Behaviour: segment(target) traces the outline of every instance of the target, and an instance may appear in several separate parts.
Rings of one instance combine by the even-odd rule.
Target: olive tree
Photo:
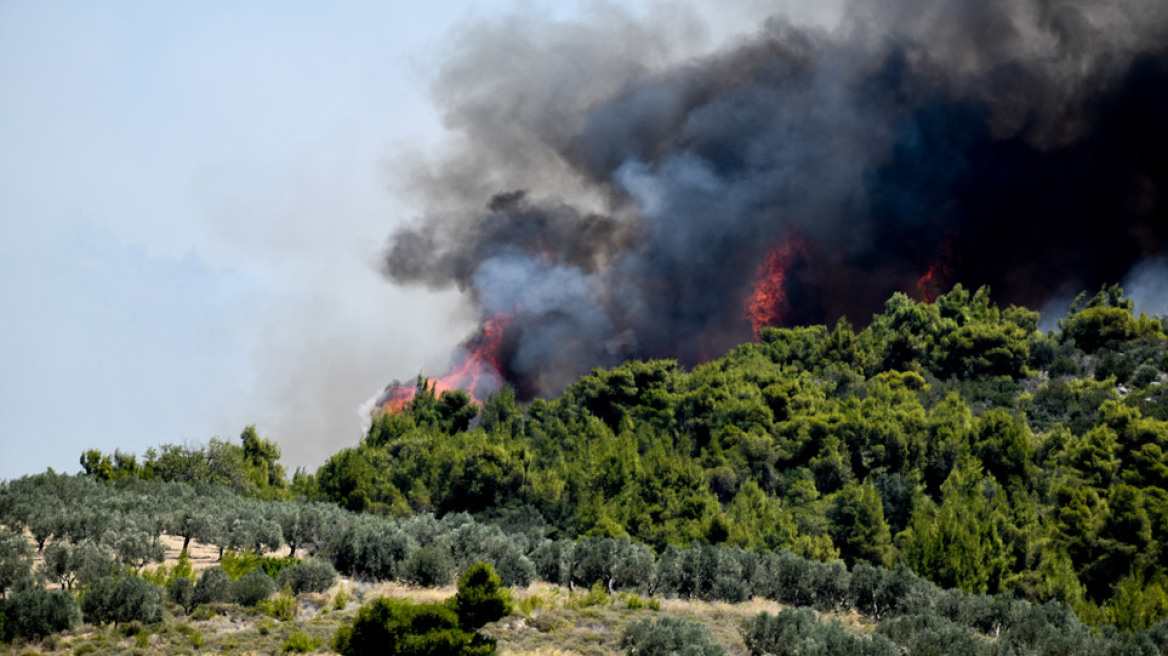
[[[32,549],[23,535],[5,527],[0,527],[0,595],[5,594],[17,581],[30,574],[32,563]]]

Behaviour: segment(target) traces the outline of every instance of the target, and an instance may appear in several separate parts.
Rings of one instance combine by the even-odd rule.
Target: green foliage
[[[106,577],[97,581],[82,598],[81,608],[87,622],[98,624],[112,622],[116,625],[129,622],[153,623],[162,619],[163,607],[163,589],[157,585],[136,576]]]
[[[625,597],[625,607],[629,610],[636,610],[647,609],[656,611],[660,610],[660,600],[655,598],[650,598],[647,600],[636,594],[630,594]]]
[[[138,575],[152,583],[165,587],[169,586],[178,579],[186,579],[191,581],[195,580],[195,572],[186,551],[182,550],[175,564],[171,567],[160,565],[152,570],[145,569]]]
[[[193,484],[205,484],[227,486],[239,493],[258,498],[271,499],[289,498],[291,494],[284,467],[277,462],[281,452],[274,442],[260,438],[253,424],[242,430],[240,446],[213,437],[206,445],[189,446],[169,444],[147,450],[140,464],[135,455],[115,451],[112,458],[95,449],[86,450],[81,454],[80,463],[84,474],[102,482],[127,478],[156,479]]]
[[[231,597],[237,603],[244,606],[255,606],[275,593],[277,589],[276,582],[261,569],[253,569],[231,584]]]
[[[528,587],[535,579],[536,574],[534,565],[528,557],[516,548],[504,553],[495,563],[503,586],[524,588]]]
[[[281,647],[281,651],[285,653],[307,653],[312,652],[319,648],[322,644],[320,640],[302,632],[298,631],[294,631],[286,638]]]
[[[253,551],[234,552],[228,551],[223,554],[219,564],[231,579],[236,580],[255,570],[259,570],[270,578],[275,578],[284,570],[302,564],[299,559],[287,557],[272,557],[260,556]]]
[[[448,605],[457,614],[460,624],[464,630],[474,630],[502,618],[510,613],[513,605],[509,592],[501,586],[499,576],[489,564],[480,563],[470,566],[459,578],[457,594],[448,601]]]
[[[974,635],[951,622],[939,617],[928,615],[915,615],[893,619],[880,624],[874,639],[881,639],[893,650],[886,653],[893,654],[902,653],[893,643],[903,649],[903,653],[936,655],[971,656],[988,656],[1002,652],[993,650],[990,642],[979,636]]]
[[[338,610],[346,610],[349,600],[349,594],[346,588],[341,587],[337,592],[332,602],[333,609]]]
[[[685,371],[672,361],[629,362],[584,376],[557,397],[518,404],[511,389],[490,397],[481,412],[460,392],[436,395],[425,378],[403,412],[376,418],[364,441],[331,457],[316,475],[296,474],[298,502],[256,501],[253,497],[282,496],[276,449],[249,427],[236,443],[160,447],[139,457],[88,452],[82,456],[83,476],[44,474],[0,484],[0,525],[30,533],[45,557],[44,574],[74,589],[126,567],[140,570],[160,558],[162,532],[226,549],[223,565],[238,576],[259,561],[272,576],[284,565],[235,550],[270,551],[285,543],[289,554],[325,557],[341,574],[361,579],[444,583],[474,562],[493,564],[503,584],[526,585],[533,577],[584,588],[600,580],[605,590],[730,600],[756,595],[830,612],[856,606],[875,619],[902,615],[931,596],[925,581],[901,569],[885,572],[867,564],[904,563],[933,583],[975,592],[1070,604],[1093,626],[1153,627],[1164,613],[1158,592],[1168,574],[1168,389],[1168,349],[1163,320],[1140,317],[1118,287],[1079,297],[1059,329],[1041,336],[1033,311],[992,305],[988,291],[956,288],[927,305],[898,294],[859,332],[849,324],[769,329],[721,358]]]
[[[285,585],[275,597],[259,600],[256,605],[259,610],[266,615],[280,621],[290,621],[295,619],[296,611],[296,600],[290,588]]]
[[[1164,335],[1161,324],[1142,316],[1138,319],[1132,316],[1132,308],[1128,306],[1089,305],[1060,321],[1065,337],[1088,353],[1094,353],[1101,349],[1142,338],[1154,338],[1163,339]]]
[[[289,586],[294,594],[313,592],[319,593],[327,591],[337,580],[336,571],[331,564],[326,561],[315,559],[310,559],[280,571],[276,579],[278,587]]]
[[[1005,492],[992,480],[983,478],[976,461],[966,460],[953,473],[942,487],[942,502],[939,508],[928,501],[922,502],[913,516],[905,550],[906,562],[918,573],[943,586],[958,587],[967,592],[997,592],[1010,564],[1008,547],[1003,540],[1000,527],[1008,522]]]
[[[281,454],[278,446],[272,441],[260,438],[254,424],[245,427],[240,436],[247,481],[252,495],[264,498],[284,498],[287,486],[285,468],[278,463]]]
[[[587,592],[579,595],[573,593],[565,604],[565,608],[580,609],[596,606],[606,606],[611,604],[611,596],[603,584],[598,581],[589,588]]]
[[[80,623],[81,614],[76,598],[68,592],[60,590],[51,591],[33,587],[14,592],[8,599],[0,601],[0,642],[7,642],[17,638],[36,639],[73,628]]]
[[[194,588],[192,602],[193,606],[212,603],[219,603],[229,601],[232,595],[232,581],[225,571],[219,566],[206,569],[200,576]]]
[[[882,636],[862,637],[848,630],[839,622],[822,623],[811,609],[784,609],[776,616],[765,612],[742,621],[740,629],[744,642],[752,655],[793,656],[807,654],[829,654],[843,656],[898,656],[901,652],[892,643]]]
[[[6,527],[0,526],[0,595],[4,595],[17,581],[29,574],[31,570],[33,553],[31,548],[24,536]]]
[[[1117,583],[1115,594],[1105,609],[1109,620],[1118,627],[1125,630],[1147,629],[1168,614],[1168,592],[1165,588],[1166,581],[1161,577],[1154,581],[1145,581],[1142,575],[1136,574],[1125,578]]]
[[[888,526],[884,518],[883,508],[878,492],[870,485],[849,484],[835,495],[834,503],[828,514],[831,525],[829,532],[842,557],[849,563],[858,562],[881,565],[888,559],[891,538]]]
[[[201,632],[191,627],[186,627],[187,631],[183,631],[186,635],[188,644],[195,649],[199,649],[203,647],[205,643],[205,639]],[[180,625],[180,630],[184,625]]]
[[[429,545],[415,550],[404,563],[402,567],[402,578],[411,584],[428,587],[437,587],[447,585],[451,582],[455,574],[454,563],[448,552],[444,548],[434,545]]]
[[[195,585],[192,579],[181,577],[172,581],[167,587],[167,600],[177,605],[182,609],[184,613],[188,614],[195,608]]]
[[[487,656],[495,652],[495,641],[478,634],[459,629],[459,619],[455,612],[441,604],[415,604],[406,600],[390,598],[380,598],[361,608],[351,626],[342,627],[334,637],[333,648],[345,656],[359,656],[377,654],[395,654],[401,656],[426,656],[437,654],[452,656]]]
[[[351,576],[380,580],[395,579],[402,571],[402,566],[414,547],[412,539],[392,523],[362,522],[342,532],[331,545],[330,554],[334,567],[341,573]]]
[[[648,656],[724,656],[726,650],[714,640],[708,628],[703,624],[686,618],[670,616],[664,616],[657,619],[646,618],[629,624],[622,636],[620,645],[629,655]]]

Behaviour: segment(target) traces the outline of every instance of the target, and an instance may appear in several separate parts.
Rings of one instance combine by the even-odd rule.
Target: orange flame
[[[759,339],[759,332],[764,326],[779,324],[789,305],[784,285],[788,268],[798,259],[806,256],[806,250],[801,240],[793,239],[771,250],[757,272],[753,291],[744,302],[745,316],[750,320],[755,340]]]
[[[947,266],[939,262],[936,262],[929,267],[928,271],[917,280],[917,286],[921,296],[922,301],[927,304],[932,304],[942,291]]]
[[[484,399],[483,393],[493,391],[502,384],[502,350],[505,332],[511,321],[510,315],[503,312],[498,312],[485,318],[478,333],[460,352],[455,363],[446,375],[430,381],[430,389],[434,395],[440,395],[444,392],[459,389],[467,391],[474,402],[481,405]],[[396,414],[402,412],[418,393],[416,385],[395,384],[388,389],[379,403],[379,414]]]
[[[939,295],[943,293],[948,286],[952,271],[952,263],[954,259],[953,244],[955,236],[945,242],[937,259],[917,281],[917,287],[923,302],[927,304],[933,303]]]
[[[416,394],[416,388],[411,386],[401,385],[394,385],[387,390],[383,399],[380,403],[378,414],[395,414],[400,413]]]

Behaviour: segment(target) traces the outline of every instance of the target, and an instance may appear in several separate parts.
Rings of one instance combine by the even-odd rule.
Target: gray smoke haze
[[[395,283],[456,290],[485,317],[501,311],[512,316],[499,354],[501,374],[523,397],[555,393],[580,373],[632,357],[668,357],[693,365],[751,337],[742,306],[769,251],[797,241],[804,255],[787,264],[785,323],[832,322],[843,315],[862,326],[892,292],[990,284],[998,300],[1039,307],[1059,293],[1119,281],[1141,262],[1164,254],[1168,228],[1168,6],[1161,1],[889,0],[841,3],[837,21],[769,16],[752,35],[704,51],[698,14],[672,10],[640,19],[610,7],[585,20],[560,24],[526,16],[477,25],[463,33],[438,75],[433,92],[458,140],[450,153],[412,166],[402,183],[429,211],[390,236],[382,271]],[[1157,280],[1164,268],[1132,278]]]

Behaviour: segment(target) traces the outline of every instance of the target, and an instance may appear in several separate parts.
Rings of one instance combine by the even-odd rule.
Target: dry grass
[[[352,620],[361,604],[382,596],[406,598],[419,603],[439,602],[455,594],[455,588],[423,589],[389,582],[365,587],[342,581],[326,594],[301,596],[296,620],[280,622],[252,610],[229,605],[218,607],[201,619],[169,615],[163,624],[148,628],[147,647],[141,647],[136,636],[126,636],[107,627],[103,629],[85,625],[75,631],[41,643],[12,645],[6,653],[87,654],[150,654],[157,653],[198,654],[226,652],[237,654],[275,654],[291,632],[300,631],[320,640],[323,646],[314,653],[330,654],[328,645],[339,626]],[[784,607],[777,603],[756,599],[741,604],[663,599],[660,611],[626,609],[623,595],[614,595],[606,603],[577,609],[566,607],[573,598],[578,599],[583,594],[539,582],[526,590],[515,590],[516,610],[512,615],[488,627],[484,631],[498,640],[501,656],[604,656],[623,653],[618,643],[627,623],[668,614],[690,618],[705,624],[731,656],[744,656],[748,653],[737,630],[742,619],[764,612],[776,613]],[[328,602],[343,585],[354,595],[346,611],[330,609]],[[537,596],[543,604],[526,615],[519,610],[519,602]]]
[[[235,654],[275,654],[289,635],[299,630],[324,644],[316,653],[331,653],[327,647],[338,627],[351,621],[362,604],[383,596],[403,598],[419,603],[438,603],[456,594],[456,587],[420,588],[396,583],[360,584],[341,579],[328,593],[300,596],[295,620],[281,623],[250,609],[227,605],[204,611],[198,618],[168,615],[164,624],[148,628],[145,648],[139,637],[85,625],[72,632],[38,643],[10,645],[4,653],[82,654],[150,654],[157,653],[196,654],[229,652]],[[604,656],[623,653],[618,643],[626,625],[640,619],[672,614],[704,623],[731,656],[744,656],[748,653],[739,633],[741,621],[763,612],[778,613],[786,606],[759,597],[740,604],[660,598],[660,610],[626,608],[627,595],[615,595],[596,605],[581,607],[580,601],[588,590],[571,591],[545,583],[536,583],[526,589],[513,591],[517,607],[512,615],[484,629],[499,642],[501,656]],[[187,551],[195,570],[201,571],[218,563],[218,548],[193,542]],[[854,611],[831,615],[857,634],[871,633],[871,622]],[[174,566],[181,548],[182,538],[165,535],[167,566]],[[345,611],[332,609],[331,601],[343,587],[351,598]]]
[[[500,656],[580,656],[580,652],[567,649],[560,649],[553,647],[545,647],[538,649],[533,649],[526,651],[517,651],[505,648],[499,650]]]
[[[365,600],[375,599],[379,597],[392,597],[409,599],[417,603],[439,603],[456,594],[457,590],[455,586],[448,586],[437,588],[425,588],[407,585],[395,582],[381,583],[371,586],[360,586]]]

